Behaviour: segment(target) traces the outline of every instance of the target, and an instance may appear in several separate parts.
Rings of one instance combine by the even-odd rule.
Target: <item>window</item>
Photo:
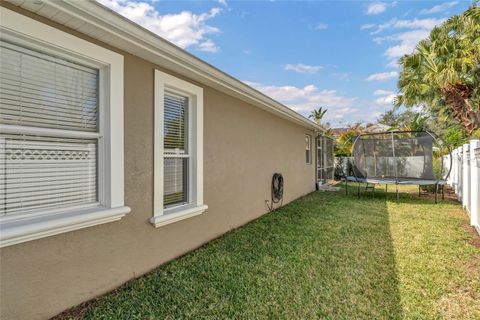
[[[123,57],[117,54],[7,10],[2,11],[2,30],[0,42],[0,187],[0,211],[1,245],[4,246],[119,219],[131,210],[123,203],[123,98]],[[25,40],[22,33],[31,35],[31,39]]]
[[[0,124],[18,127],[0,135],[0,149],[4,156],[0,166],[0,179],[5,190],[0,195],[0,215],[9,215],[32,212],[48,208],[58,208],[78,204],[92,204],[97,202],[98,194],[96,181],[97,169],[97,149],[98,141],[102,136],[98,132],[98,69],[85,66],[36,51],[1,40],[0,45],[0,55],[2,59],[0,66]],[[47,130],[41,135],[29,131],[34,128],[42,128],[72,131],[65,134],[49,135]],[[79,138],[67,137],[71,132]],[[86,132],[85,138],[80,137]]]
[[[164,95],[164,187],[163,191],[164,207],[165,208],[188,203],[188,189],[189,161],[188,128],[189,98],[185,96],[171,92],[165,90]]]
[[[312,162],[312,152],[311,154],[312,145],[311,141],[312,139],[310,135],[306,135],[305,137],[306,145],[306,162],[307,164],[311,164]]]
[[[208,208],[203,202],[203,89],[192,84],[159,71],[155,71],[155,142],[154,193],[154,214],[151,221],[154,226],[158,227],[200,214]]]

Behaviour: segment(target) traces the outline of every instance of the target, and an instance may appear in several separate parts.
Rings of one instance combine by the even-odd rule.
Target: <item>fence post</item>
[[[454,189],[455,194],[457,191],[457,149],[454,149],[452,152],[452,169],[453,173],[451,181],[451,184]]]
[[[457,193],[458,181],[457,182],[458,174],[458,159],[457,155],[458,151],[458,148],[454,149],[452,154],[453,160],[453,166],[452,164],[453,170],[453,176],[452,185],[455,192],[456,193]]]
[[[470,179],[470,154],[469,149],[470,145],[469,144],[465,144],[463,145],[462,160],[462,204],[463,206],[466,210],[469,215],[470,215]]]
[[[443,156],[443,162],[444,166],[443,171],[444,169],[445,174],[449,174],[446,180],[446,184],[450,185],[451,187],[451,183],[452,173],[453,173],[449,166],[451,157],[451,154],[450,154]],[[450,169],[450,173],[449,171]]]
[[[470,192],[471,196],[470,209],[470,218],[471,225],[476,227],[477,230],[480,234],[480,140],[470,140],[470,159],[471,175],[470,173],[471,185]]]
[[[458,201],[462,202],[463,196],[463,147],[459,147],[457,150],[457,197]]]

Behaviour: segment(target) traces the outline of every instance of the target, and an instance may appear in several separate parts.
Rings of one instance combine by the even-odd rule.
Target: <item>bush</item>
[[[334,174],[334,179],[337,180],[342,180],[340,179],[344,177],[343,167],[345,160],[345,158],[341,157],[336,157],[335,167]]]
[[[447,129],[443,135],[443,142],[445,147],[450,147],[448,148],[453,149],[457,147],[462,145],[468,141],[468,137],[462,127],[458,125],[454,125]]]

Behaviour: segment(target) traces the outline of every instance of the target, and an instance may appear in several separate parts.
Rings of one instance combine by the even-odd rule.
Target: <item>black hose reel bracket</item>
[[[283,203],[284,183],[284,179],[282,174],[280,173],[274,173],[271,184],[271,200],[265,200],[265,202],[269,211],[273,210],[276,203],[277,205],[279,202],[281,207]]]

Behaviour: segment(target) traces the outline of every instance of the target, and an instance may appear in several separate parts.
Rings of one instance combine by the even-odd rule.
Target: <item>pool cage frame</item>
[[[318,134],[315,139],[316,169],[316,181],[318,186],[326,183],[330,180],[334,180],[335,163],[334,158],[335,160],[334,152],[335,140],[334,138],[324,134]]]
[[[431,136],[433,142],[437,145],[441,153],[442,149],[442,146],[438,139],[428,131],[420,131],[408,130],[406,131],[391,131],[376,133],[366,133],[356,136],[352,146],[352,157],[353,172],[354,176],[348,176],[348,164],[347,167],[347,175],[344,171],[344,177],[346,185],[346,195],[348,195],[348,181],[357,182],[357,197],[360,197],[360,184],[363,182],[367,184],[365,190],[374,190],[376,184],[385,184],[385,190],[388,197],[388,184],[395,184],[396,190],[396,201],[399,201],[398,185],[418,185],[419,191],[419,197],[421,194],[421,185],[434,185],[435,203],[439,202],[438,201],[439,186],[440,187],[443,201],[444,197],[444,187],[446,180],[449,176],[452,168],[452,156],[448,157],[449,163],[447,174],[443,177],[438,177],[435,179],[427,179],[398,177],[397,158],[395,152],[395,135],[404,134],[423,134],[425,133]],[[355,146],[358,141],[367,136],[374,136],[376,135],[390,135],[393,162],[395,175],[395,180],[378,178],[370,179],[367,177],[358,177],[357,174],[357,167],[355,163],[356,155],[356,150]],[[445,170],[444,153],[439,156],[441,163],[441,170]],[[432,160],[433,158],[433,147],[432,149]],[[450,150],[447,148],[449,154],[451,154]],[[427,156],[424,153],[424,158]]]

